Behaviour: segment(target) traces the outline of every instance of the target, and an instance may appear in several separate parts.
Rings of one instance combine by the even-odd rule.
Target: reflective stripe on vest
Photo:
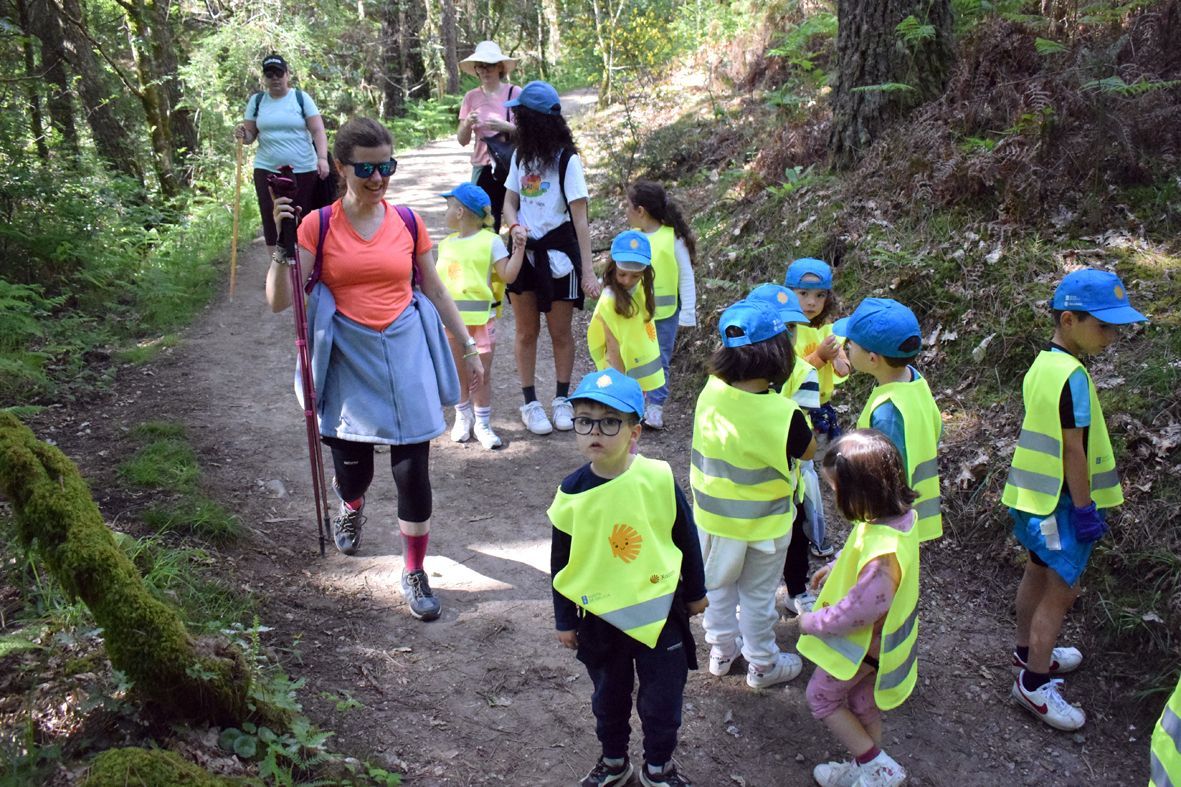
[[[883,623],[875,688],[875,700],[881,709],[890,709],[902,703],[909,695],[917,681],[917,660],[919,549],[917,515],[911,530],[904,533],[887,526],[857,522],[854,526],[816,602],[818,609],[836,604],[850,592],[866,564],[872,560],[893,554],[901,572],[899,586]],[[836,638],[805,634],[798,639],[797,650],[838,680],[850,680],[864,663],[873,635],[872,625]]]
[[[1095,387],[1083,364],[1070,353],[1046,349],[1037,356],[1023,380],[1024,417],[1002,498],[1004,505],[1037,516],[1047,516],[1056,508],[1060,498],[1065,493],[1062,431],[1059,404],[1063,388],[1076,370],[1082,369],[1087,378],[1090,399],[1091,423],[1087,430],[1086,450],[1092,499],[1100,509],[1116,507],[1124,501],[1109,435]]]
[[[693,429],[690,477],[694,500],[694,514],[697,527],[711,534],[746,541],[755,541],[778,538],[788,532],[794,515],[793,495],[799,474],[788,462],[786,447],[791,420],[799,409],[795,402],[773,393],[759,394],[742,391],[711,375],[698,398]]]
[[[1165,707],[1152,734],[1150,754],[1150,784],[1154,787],[1181,787],[1181,678]]]
[[[913,381],[880,385],[874,388],[857,422],[858,429],[871,427],[871,416],[874,410],[887,402],[892,403],[901,414],[903,421],[906,459],[909,484],[919,495],[914,508],[918,515],[918,537],[921,542],[931,540],[942,536],[940,481],[938,466],[938,445],[942,423],[941,415],[925,379],[917,376]]]
[[[675,255],[675,232],[671,226],[664,225],[654,233],[647,234],[651,248],[651,258],[654,275],[654,321],[671,317],[676,310],[679,287],[679,270]]]
[[[489,230],[483,229],[470,236],[461,238],[456,232],[439,242],[439,256],[436,268],[443,282],[459,310],[465,325],[485,325],[490,318],[494,299],[491,284],[491,275],[493,267],[492,247],[497,236]]]
[[[794,325],[795,336],[792,344],[798,358],[802,359],[813,352],[832,332],[832,323],[827,323],[818,328],[803,324]],[[843,382],[846,378],[836,374],[833,364],[829,362],[817,369],[817,376],[819,388],[820,400],[822,404],[830,401],[836,384]]]
[[[632,294],[635,313],[629,318],[617,313],[615,306],[616,300],[610,288],[605,288],[597,303],[588,328],[587,336],[589,352],[598,370],[609,367],[606,332],[610,332],[619,346],[619,352],[625,368],[621,371],[638,382],[644,391],[654,390],[664,384],[665,378],[654,322],[647,319],[646,301],[642,286],[637,286]]]
[[[676,515],[675,482],[669,464],[637,455],[624,473],[592,489],[571,495],[559,491],[547,512],[555,528],[572,536],[568,563],[553,578],[553,587],[558,593],[650,648],[655,644],[667,620],[680,575],[682,555],[670,538]]]

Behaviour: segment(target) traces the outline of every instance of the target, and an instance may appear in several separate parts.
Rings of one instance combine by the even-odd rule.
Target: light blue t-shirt
[[[255,121],[259,129],[258,146],[255,156],[255,168],[277,173],[281,165],[290,164],[296,173],[316,171],[317,157],[311,135],[306,126],[306,119],[321,114],[310,95],[303,93],[304,110],[301,114],[295,88],[290,88],[285,96],[275,100],[265,90],[262,94],[257,117],[254,113],[255,96],[249,97],[243,119]]]

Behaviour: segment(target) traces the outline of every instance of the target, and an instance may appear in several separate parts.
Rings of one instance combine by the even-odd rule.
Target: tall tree
[[[915,106],[941,92],[954,56],[951,8],[948,0],[838,0],[838,34],[837,41],[838,75],[832,98],[833,118],[828,145],[834,167],[850,167],[885,126]]]
[[[442,0],[442,11],[440,24],[444,66],[446,78],[446,91],[449,95],[459,92],[459,74],[457,50],[456,14],[454,0]]]
[[[406,25],[406,0],[391,0],[383,5],[381,12],[381,40],[382,60],[381,81],[383,89],[382,115],[387,119],[402,115],[405,110],[406,97],[405,86],[408,80],[408,48]]]
[[[23,34],[21,41],[25,72],[23,83],[26,102],[29,112],[30,132],[35,144],[38,156],[43,161],[49,159],[49,150],[45,137],[41,98],[38,86],[40,79],[37,69],[36,56],[34,45],[35,37],[33,33],[25,0],[15,0],[18,19]]]
[[[74,116],[74,105],[64,48],[64,40],[60,19],[51,0],[29,0],[27,8],[28,18],[33,32],[41,43],[40,67],[42,79],[48,91],[47,104],[51,125],[60,137],[62,146],[66,151],[75,156],[78,152],[78,139]]]

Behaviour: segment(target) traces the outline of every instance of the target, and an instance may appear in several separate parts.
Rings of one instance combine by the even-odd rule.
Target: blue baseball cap
[[[552,115],[561,115],[560,97],[555,88],[547,82],[536,80],[530,82],[524,86],[516,97],[503,103],[506,108],[521,106],[543,114]]]
[[[1145,322],[1149,319],[1130,306],[1124,285],[1115,273],[1094,269],[1082,269],[1067,274],[1056,288],[1052,301],[1052,309],[1085,311],[1106,324],[1118,325]]]
[[[916,356],[920,350],[922,334],[917,318],[909,308],[892,299],[866,298],[858,305],[853,314],[834,323],[833,333],[847,338],[868,351],[889,357],[903,358]],[[912,337],[918,337],[919,343],[912,351],[906,351],[899,348]]]
[[[768,340],[786,331],[786,326],[775,308],[763,301],[744,299],[733,304],[723,312],[719,321],[719,331],[724,347],[731,348],[746,346]],[[727,331],[731,328],[741,329],[741,334],[736,336],[728,336]]]
[[[575,391],[567,399],[572,403],[578,400],[594,401],[624,413],[633,413],[642,418],[644,414],[644,395],[638,381],[612,368],[608,368],[601,371],[593,372],[583,378]]]
[[[635,272],[641,271],[651,266],[651,248],[650,241],[644,233],[634,230],[627,230],[617,235],[612,241],[610,252],[611,259],[623,270]]]
[[[769,303],[776,310],[780,318],[785,324],[792,323],[809,323],[810,321],[802,311],[798,297],[791,289],[780,285],[768,283],[758,286],[749,293],[747,300]]]
[[[813,258],[801,258],[794,261],[788,266],[785,278],[785,286],[794,289],[832,290],[832,269],[825,261]],[[810,275],[816,277],[819,281],[804,281],[804,277]]]
[[[491,201],[489,196],[481,187],[469,182],[463,182],[448,192],[438,195],[444,198],[453,197],[470,211],[482,219],[486,217],[491,207]]]

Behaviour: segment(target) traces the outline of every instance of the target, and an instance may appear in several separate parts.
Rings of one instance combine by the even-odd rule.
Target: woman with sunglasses
[[[431,239],[417,214],[385,201],[386,191],[396,168],[389,131],[374,119],[352,118],[340,127],[332,150],[345,193],[334,205],[306,216],[297,233],[302,270],[314,271],[323,214],[329,214],[319,275],[308,300],[308,336],[315,339],[311,352],[321,436],[332,453],[335,475],[333,486],[342,503],[332,525],[335,544],[344,555],[355,554],[360,544],[365,494],[374,476],[374,445],[388,444],[398,503],[398,522],[405,551],[401,587],[414,618],[435,620],[442,610],[423,569],[433,504],[428,464],[429,441],[446,430],[442,408],[459,402],[459,385],[443,325],[456,336],[469,335],[459,311],[436,272]],[[273,312],[285,310],[292,302],[289,272],[278,255],[267,273],[266,295]],[[482,381],[483,369],[474,341],[469,336],[462,357],[475,387]],[[297,216],[290,199],[277,197],[274,214],[277,222]]]
[[[272,204],[266,177],[279,171],[280,166],[291,165],[295,173],[297,192],[295,202],[306,212],[310,211],[317,181],[329,177],[328,142],[322,117],[310,95],[290,86],[290,70],[281,55],[269,54],[262,60],[262,68],[266,90],[250,96],[242,122],[234,130],[235,138],[246,145],[258,141],[258,149],[255,155],[253,178],[263,224],[264,241],[272,255],[277,247],[277,228],[272,216]]]
[[[457,139],[461,146],[473,145],[471,182],[483,188],[491,199],[494,230],[499,232],[505,193],[504,183],[507,171],[494,173],[493,161],[485,138],[498,135],[507,142],[515,133],[516,127],[511,120],[511,112],[503,104],[521,90],[506,80],[518,61],[503,54],[499,46],[494,41],[482,41],[476,47],[472,55],[460,62],[460,69],[480,79],[480,85],[465,94],[459,112]]]

